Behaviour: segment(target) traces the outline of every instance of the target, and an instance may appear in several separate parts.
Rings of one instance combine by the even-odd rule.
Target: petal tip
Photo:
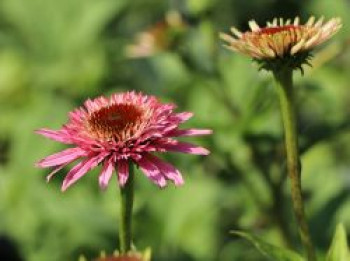
[[[178,180],[174,182],[174,184],[176,187],[180,187],[184,185],[185,183],[183,179],[179,180]]]
[[[64,180],[61,187],[61,192],[65,192],[71,185],[70,183],[65,180]]]
[[[122,181],[120,179],[118,183],[120,188],[124,188],[126,183],[126,181]]]
[[[210,154],[211,153],[208,149],[204,148],[200,148],[202,149],[197,153],[200,155],[206,156]]]
[[[160,189],[165,189],[167,186],[167,182],[162,183],[164,182],[160,182],[156,184],[158,185]]]
[[[44,132],[48,129],[42,128],[40,129],[36,129],[35,128],[34,133],[41,135],[42,135],[42,132]]]
[[[102,191],[106,191],[108,186],[108,184],[99,184],[99,186]]]
[[[207,133],[209,135],[214,133],[215,132],[211,129],[207,129],[206,131],[206,135]]]
[[[43,168],[41,165],[41,161],[43,160],[39,160],[40,161],[36,161],[34,164],[35,167],[38,168]]]

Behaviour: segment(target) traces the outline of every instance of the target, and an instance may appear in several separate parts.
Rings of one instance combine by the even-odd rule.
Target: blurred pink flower
[[[176,113],[172,111],[177,107],[173,104],[161,104],[156,97],[133,92],[114,94],[108,98],[102,96],[92,100],[88,99],[83,106],[69,113],[69,122],[59,130],[41,129],[36,132],[50,139],[75,146],[44,158],[35,164],[42,168],[55,167],[47,177],[48,182],[59,170],[78,159],[82,160],[68,172],[63,182],[62,191],[64,191],[93,168],[102,163],[102,169],[99,175],[99,184],[101,188],[106,188],[112,175],[113,170],[117,168],[119,185],[124,186],[128,178],[130,161],[139,166],[145,175],[160,187],[166,186],[168,180],[173,181],[176,186],[183,184],[183,179],[181,174],[176,168],[153,155],[154,152],[166,152],[170,151],[201,155],[208,155],[209,151],[207,149],[174,139],[174,137],[204,135],[211,134],[212,130],[202,129],[179,129],[179,125],[191,118],[193,114],[189,112]]]

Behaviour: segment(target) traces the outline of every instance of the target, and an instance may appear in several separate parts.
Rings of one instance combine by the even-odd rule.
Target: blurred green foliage
[[[205,158],[169,154],[166,159],[175,164],[184,174],[186,183],[184,187],[159,190],[138,172],[134,226],[135,245],[141,249],[152,246],[154,261],[267,260],[246,242],[230,234],[230,230],[248,230],[275,245],[300,248],[293,216],[290,209],[290,197],[285,174],[283,140],[279,112],[270,74],[258,73],[249,58],[223,50],[218,39],[218,31],[227,32],[232,25],[246,30],[248,20],[253,18],[262,23],[276,16],[289,18],[299,14],[304,22],[310,14],[342,17],[345,26],[332,41],[316,54],[314,67],[307,70],[304,78],[296,77],[302,157],[304,190],[312,234],[319,255],[325,258],[336,223],[341,220],[350,232],[350,160],[350,80],[349,23],[350,2],[345,0],[270,0],[266,1],[216,0],[158,0],[136,1],[92,0],[1,0],[0,5],[0,228],[1,238],[12,241],[16,245],[23,260],[36,261],[76,260],[81,253],[91,258],[98,255],[101,249],[111,252],[117,247],[118,195],[115,177],[106,192],[98,190],[97,171],[92,171],[64,194],[60,192],[60,183],[67,169],[49,184],[45,184],[45,172],[32,167],[35,161],[64,147],[34,135],[33,130],[43,127],[58,129],[66,120],[68,112],[87,98],[124,90],[138,90],[160,96],[162,100],[176,102],[181,110],[193,111],[196,115],[187,126],[212,128],[215,135],[194,140],[211,149],[212,154]],[[150,57],[129,59],[126,54],[128,46],[135,43],[137,34],[163,22],[170,11],[179,13],[183,20],[182,29],[164,45],[158,46]],[[171,34],[172,28],[168,24],[157,29],[157,37]]]

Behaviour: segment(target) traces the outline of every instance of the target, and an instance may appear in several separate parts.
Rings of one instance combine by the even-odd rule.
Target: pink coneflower
[[[81,161],[70,170],[63,181],[62,191],[64,191],[90,170],[101,164],[103,165],[99,178],[100,188],[106,188],[114,170],[117,169],[119,185],[123,187],[128,179],[129,172],[129,161],[138,165],[145,175],[160,187],[166,186],[168,180],[173,181],[175,185],[180,185],[184,182],[180,173],[176,168],[152,154],[156,152],[166,152],[170,151],[201,155],[210,154],[207,149],[174,139],[173,137],[202,135],[211,134],[212,130],[190,129],[180,130],[178,126],[193,116],[191,112],[176,113],[172,111],[177,107],[173,104],[161,104],[156,97],[133,92],[112,94],[109,98],[101,96],[93,100],[88,99],[83,106],[69,113],[69,122],[59,130],[41,129],[35,132],[46,137],[62,143],[74,145],[72,147],[42,159],[36,165],[41,168],[54,167],[53,171],[47,176],[48,182],[53,175],[73,161],[80,159]]]
[[[235,37],[223,33],[219,35],[223,40],[227,42],[227,47],[233,50],[247,55],[258,60],[267,59],[282,58],[288,56],[292,56],[298,53],[308,51],[332,37],[340,28],[342,25],[340,18],[334,18],[325,23],[323,17],[316,21],[314,17],[312,17],[303,25],[299,24],[299,19],[297,16],[293,22],[275,18],[272,23],[268,22],[266,27],[260,28],[258,24],[253,20],[248,23],[252,31],[242,33],[234,27],[230,28]]]

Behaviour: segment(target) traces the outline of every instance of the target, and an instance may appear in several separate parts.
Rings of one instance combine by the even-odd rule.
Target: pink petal
[[[64,191],[75,182],[84,175],[91,169],[97,166],[97,165],[105,158],[100,155],[98,156],[92,157],[85,160],[81,162],[71,169],[69,173],[66,176],[63,182],[63,184],[61,190]]]
[[[76,147],[77,148],[71,148],[67,149],[55,154],[53,154],[43,159],[36,163],[36,166],[39,167],[44,168],[49,167],[56,166],[69,163],[75,160],[80,157],[85,156],[86,156],[86,151],[85,151],[80,148]]]
[[[112,155],[108,160],[105,160],[102,170],[99,176],[99,183],[101,188],[105,190],[108,185],[109,181],[112,175],[114,169],[115,159]]]
[[[172,120],[173,119],[179,122],[180,123],[182,123],[188,120],[192,117],[193,117],[193,113],[189,112],[181,112],[183,113],[178,113],[172,116]]]
[[[143,157],[137,162],[140,168],[149,179],[150,179],[156,184],[160,187],[165,187],[166,185],[166,180],[159,169],[158,169],[156,165],[155,165],[149,160],[145,157]]]
[[[156,146],[159,148],[164,149],[170,151],[186,153],[191,154],[202,155],[206,155],[210,154],[210,151],[202,147],[191,144],[190,143],[180,142],[177,141],[176,143],[170,143],[160,144]]]
[[[184,184],[184,181],[182,176],[180,172],[175,167],[170,164],[163,161],[156,157],[149,154],[147,155],[147,159],[155,165],[156,165],[159,170],[169,179],[173,181],[176,186],[179,186]]]
[[[207,135],[212,134],[213,131],[208,129],[187,129],[183,130],[175,130],[168,133],[167,136],[177,137],[180,136],[192,136],[203,135]]]
[[[91,99],[87,99],[84,103],[84,106],[89,110],[87,111],[92,111],[97,108],[96,107],[95,103],[91,100]]]
[[[35,133],[42,135],[50,139],[63,143],[67,144],[71,144],[71,139],[70,141],[69,135],[67,135],[64,131],[60,130],[54,131],[56,130],[44,129],[38,129],[40,130],[36,130]]]
[[[122,188],[125,185],[128,179],[129,175],[129,164],[127,160],[119,160],[117,164],[118,164],[118,178],[119,184]]]

